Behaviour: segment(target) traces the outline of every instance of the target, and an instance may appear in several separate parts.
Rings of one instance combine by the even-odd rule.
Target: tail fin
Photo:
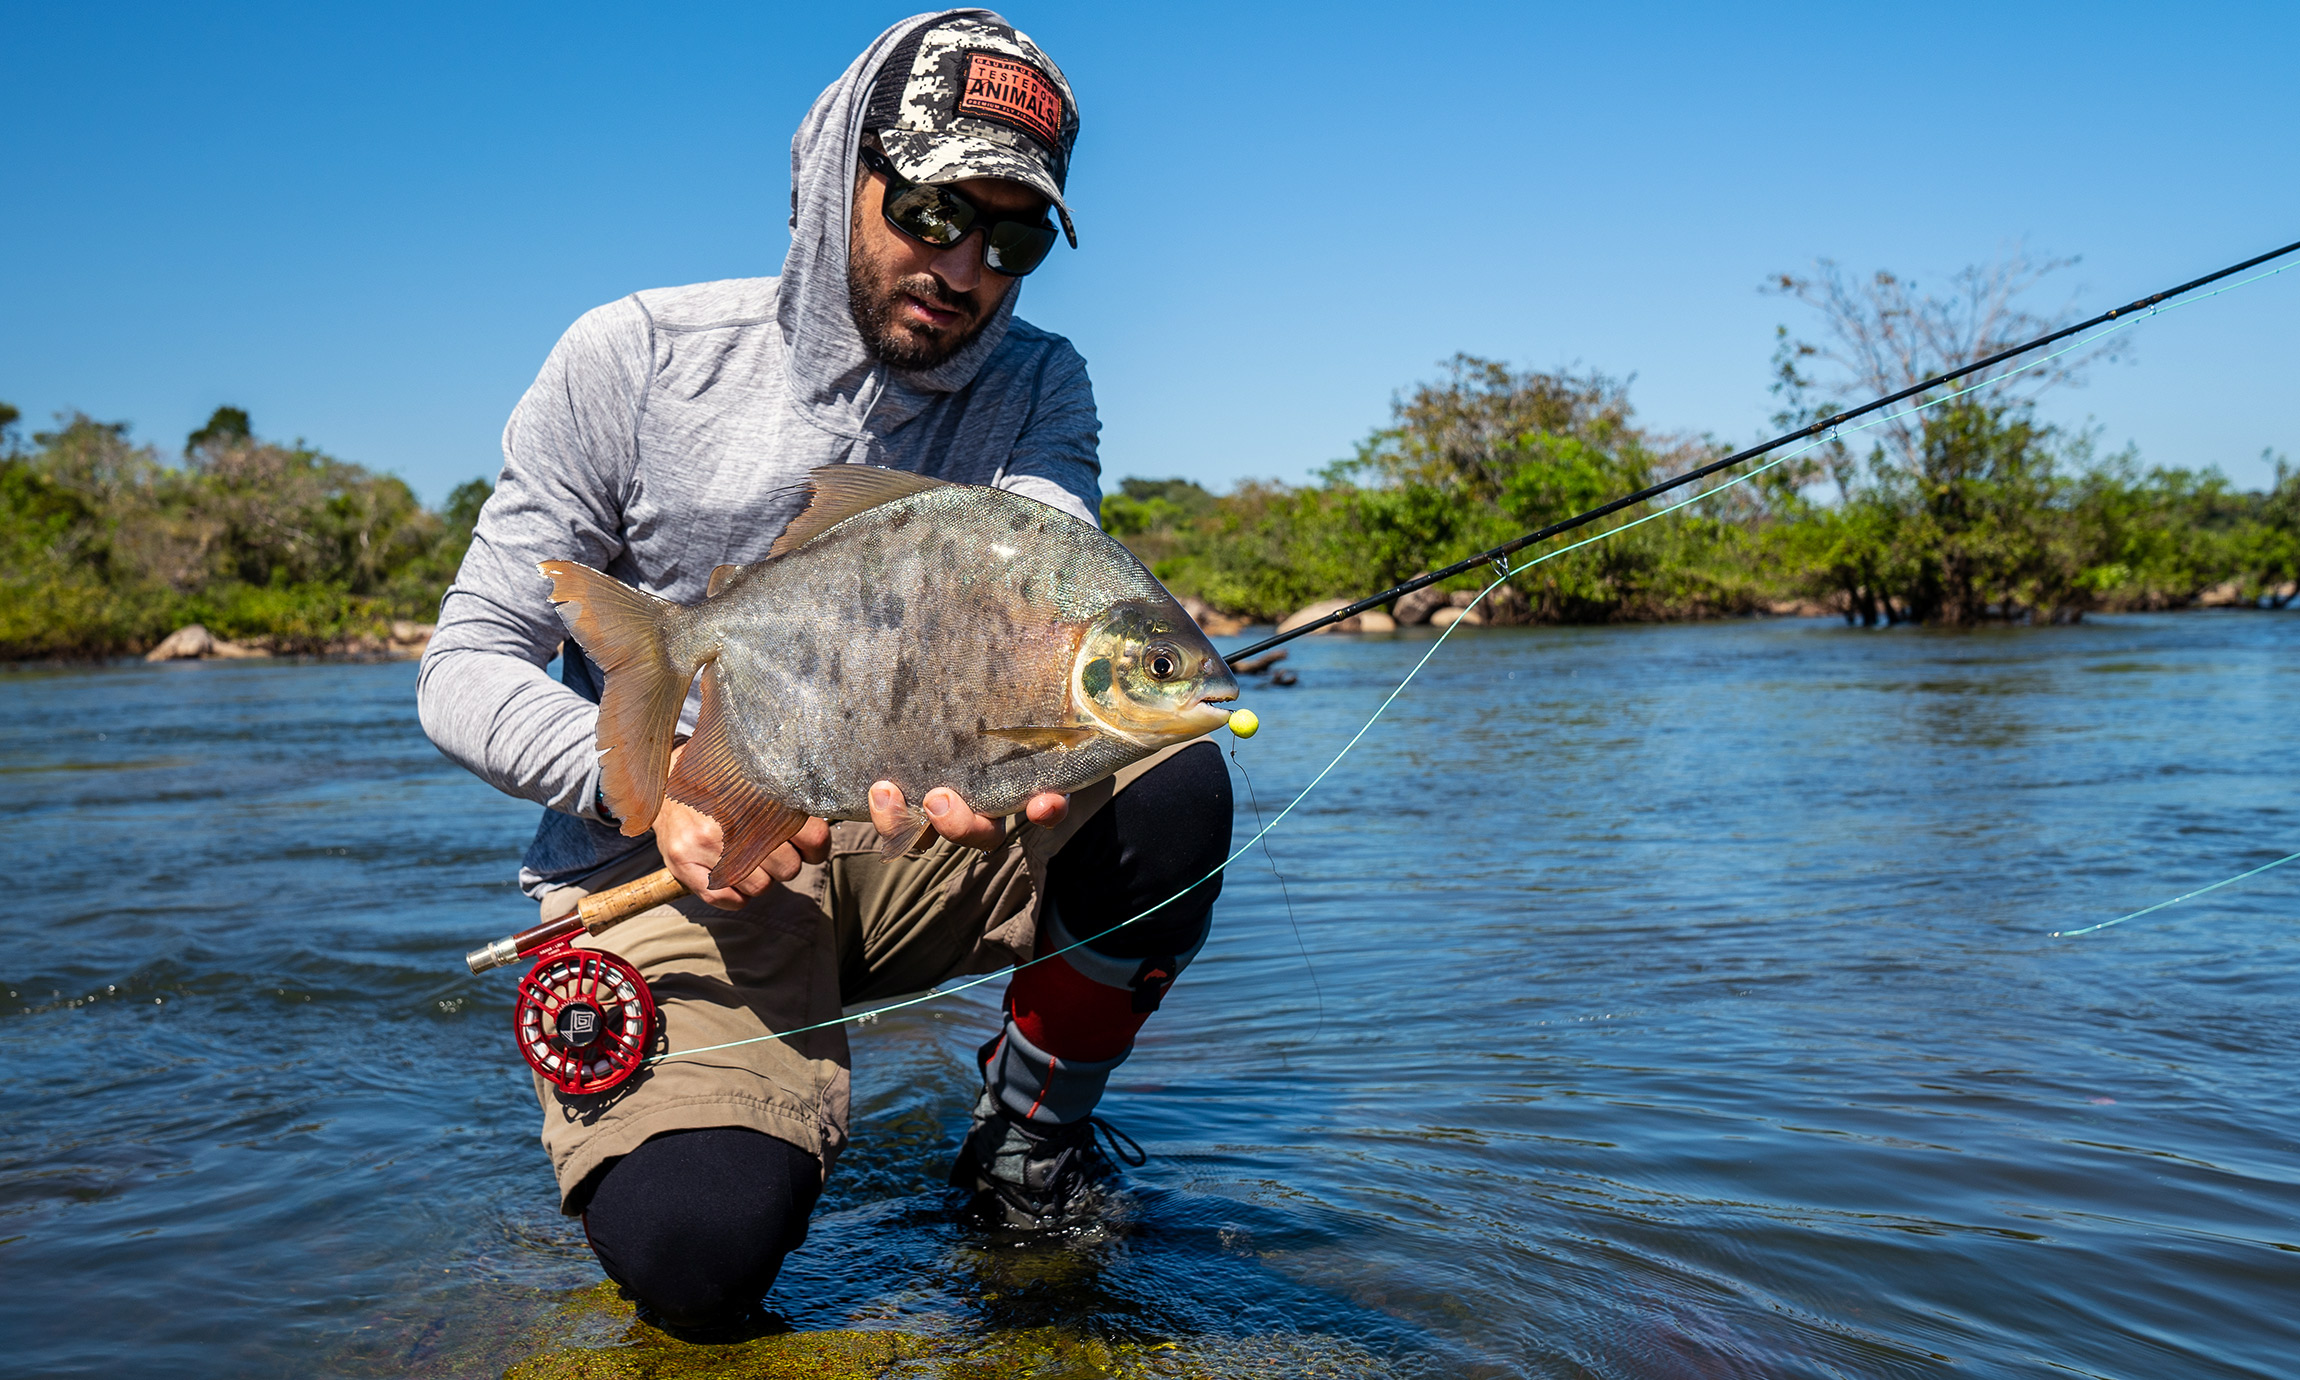
[[[665,645],[665,624],[678,607],[576,562],[541,561],[540,571],[553,582],[551,597],[572,637],[605,673],[597,737],[601,755],[601,791],[626,836],[638,836],[652,827],[663,798],[680,710],[699,666],[674,664]]]

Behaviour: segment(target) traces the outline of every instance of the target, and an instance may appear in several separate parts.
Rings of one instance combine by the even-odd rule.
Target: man
[[[1093,1112],[1109,1073],[1205,934],[1230,838],[1230,787],[1218,749],[1204,741],[1166,752],[1072,798],[1042,794],[1016,820],[987,820],[942,787],[921,800],[937,836],[921,854],[883,861],[872,824],[813,822],[755,873],[722,890],[707,885],[720,837],[711,818],[667,801],[651,837],[625,839],[599,797],[595,731],[602,672],[569,643],[558,682],[545,672],[564,636],[536,562],[573,558],[677,603],[698,602],[714,565],[757,561],[802,502],[809,469],[859,461],[1008,489],[1092,520],[1098,511],[1097,417],[1083,362],[1067,342],[1013,316],[1018,286],[1073,223],[1062,196],[1078,121],[1068,82],[1039,48],[987,10],[954,10],[890,28],[818,99],[793,142],[793,242],[781,276],[642,292],[584,315],[561,340],[505,428],[505,464],[421,667],[421,721],[440,749],[502,789],[548,806],[521,873],[544,914],[667,864],[695,895],[622,923],[611,938],[656,990],[666,1051],[728,1045],[707,1059],[657,1062],[609,1094],[574,1098],[536,1080],[563,1211],[580,1215],[605,1270],[669,1324],[699,1328],[742,1316],[771,1285],[848,1133],[848,1049],[843,1026],[767,1040],[868,1002],[1103,937],[1022,971],[1009,984],[1004,1025],[978,1053],[984,1083],[951,1177],[1014,1225],[1057,1226],[1090,1212],[1094,1180],[1110,1173]],[[885,781],[872,791],[874,824],[891,833],[905,802]]]

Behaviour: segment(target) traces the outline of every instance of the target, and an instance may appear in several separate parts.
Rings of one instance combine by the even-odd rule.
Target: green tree
[[[1968,626],[1989,617],[2062,619],[2080,617],[2091,591],[2070,522],[2061,454],[2067,441],[2033,420],[2036,393],[2076,378],[2097,353],[2082,353],[2015,374],[2016,360],[1921,394],[1880,418],[1864,458],[1833,437],[1797,481],[1829,480],[1834,501],[1806,504],[1799,517],[1810,526],[1784,543],[1802,557],[1807,584],[1841,597],[1849,618]],[[1961,271],[1938,296],[1889,271],[1854,280],[1825,260],[1812,276],[1778,275],[1771,288],[1812,308],[1821,320],[1818,341],[1777,332],[1775,393],[1784,401],[1776,420],[1786,427],[1807,426],[1867,397],[1895,393],[2059,327],[2069,313],[2030,313],[2020,301],[2070,260],[2039,261],[2019,254]]]
[[[205,425],[187,436],[186,451],[190,452],[211,444],[249,441],[252,436],[250,418],[246,410],[226,405],[216,408]]]
[[[469,542],[472,524],[490,489],[483,480],[458,487],[441,513],[425,510],[404,483],[302,445],[283,446],[213,425],[199,434],[181,467],[164,466],[151,448],[132,443],[127,426],[75,415],[19,452],[12,440],[0,464],[0,656],[101,655],[145,646],[185,622],[200,622],[226,637],[261,640],[281,650],[317,650],[353,637],[379,634],[392,618],[430,619]]]
[[[1709,443],[1654,437],[1635,425],[1624,388],[1603,376],[1516,370],[1498,362],[1461,354],[1443,364],[1444,374],[1396,400],[1391,421],[1306,487],[1251,482],[1218,499],[1180,481],[1128,481],[1104,503],[1105,526],[1129,542],[1171,587],[1223,608],[1272,619],[1319,598],[1361,594],[1450,563],[1717,453]],[[1517,579],[1509,596],[1497,596],[1496,613],[1576,621],[1746,610],[1759,604],[1766,556],[1750,533],[1769,510],[1768,489],[1739,489],[1705,514],[1653,526],[1538,566]],[[1472,574],[1451,582],[1458,588],[1478,588],[1492,579]]]

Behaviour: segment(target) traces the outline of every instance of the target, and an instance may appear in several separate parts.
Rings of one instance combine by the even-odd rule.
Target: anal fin
[[[923,810],[916,804],[906,804],[895,832],[881,837],[878,850],[882,857],[891,860],[909,854],[927,833],[929,821]]]
[[[713,888],[723,888],[757,870],[775,849],[795,835],[806,823],[806,814],[776,799],[750,780],[729,736],[725,700],[715,685],[719,669],[714,665],[705,669],[697,731],[680,755],[665,794],[709,816],[721,827],[722,852],[708,879]]]
[[[1090,727],[1026,727],[986,728],[979,729],[980,734],[1017,743],[1033,751],[1066,750],[1084,746],[1098,737],[1098,730]]]

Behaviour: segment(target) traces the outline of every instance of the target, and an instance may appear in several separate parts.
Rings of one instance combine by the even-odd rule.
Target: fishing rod
[[[1768,453],[1797,440],[1816,437],[1851,420],[2138,311],[2149,309],[2206,285],[2300,250],[2300,240],[2156,293],[1922,381],[1908,387],[1708,463],[1399,584],[1295,628],[1280,632],[1224,656],[1231,666],[1271,648],[1318,631],[1420,589],[1484,565],[1500,567],[1507,555]]]
[[[599,1094],[620,1085],[648,1064],[806,1034],[941,999],[997,979],[1013,969],[978,975],[952,985],[789,1030],[682,1050],[650,1050],[662,1037],[651,990],[635,965],[603,949],[576,945],[637,914],[688,893],[666,869],[583,899],[575,907],[535,926],[472,951],[465,960],[474,975],[530,958],[535,965],[521,982],[514,1010],[514,1030],[522,1055],[540,1077],[571,1094]],[[1805,437],[1811,437],[1922,392],[2300,250],[2297,242],[2142,299],[1654,485],[1361,601],[1322,619],[1229,654],[1234,663],[1388,600],[1492,561],[1499,572],[1489,592],[1512,574],[1575,548],[1567,546],[1512,569],[1502,558],[1525,547]],[[1253,837],[1207,874],[1218,875],[1284,821],[1344,760],[1442,647],[1454,629],[1448,627],[1336,755]],[[2054,934],[2073,936],[2121,923],[2297,860],[2298,852],[2238,876],[2098,925]],[[1201,885],[1204,879],[1109,929],[1014,965],[1014,971],[1048,961],[1149,915]],[[1698,494],[1629,523],[1632,527],[1701,500]],[[1626,528],[1615,528],[1584,539],[1586,545]],[[2054,358],[2047,356],[2010,372],[2021,372]],[[1948,399],[1918,402],[1913,413]],[[1762,470],[1727,481],[1726,488]]]

